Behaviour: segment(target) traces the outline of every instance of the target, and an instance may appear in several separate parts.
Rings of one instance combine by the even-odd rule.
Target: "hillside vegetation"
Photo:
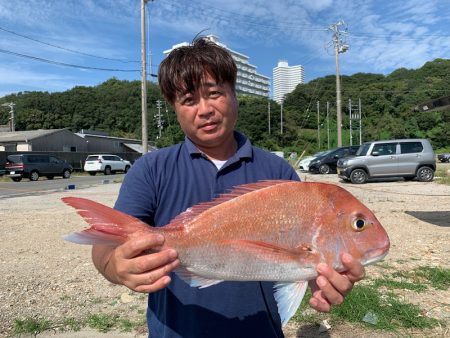
[[[435,149],[450,149],[450,109],[436,112],[416,112],[413,107],[428,100],[450,95],[450,59],[436,59],[415,70],[401,68],[388,75],[359,73],[351,76],[342,76],[343,145],[350,143],[348,103],[352,99],[352,111],[358,111],[357,100],[361,99],[362,117],[362,141],[381,139],[411,137],[424,137],[430,139]],[[91,129],[105,131],[114,136],[141,138],[140,81],[125,81],[112,78],[95,87],[78,86],[64,92],[23,92],[6,96],[0,99],[0,103],[11,102],[16,103],[16,130],[67,128],[75,132],[84,129]],[[283,107],[283,133],[281,134],[280,114],[281,108],[276,102],[259,97],[239,96],[240,109],[237,128],[249,136],[254,143],[267,149],[293,151],[309,153],[337,145],[335,76],[325,76],[300,85],[286,97]],[[184,138],[177,124],[175,115],[170,106],[165,104],[156,84],[148,83],[148,125],[149,140],[163,146],[179,142]],[[161,114],[163,129],[160,138],[157,123],[157,100],[162,100]],[[359,123],[353,120],[353,144],[359,144]],[[0,109],[0,124],[6,124],[8,116],[8,107]],[[318,140],[317,101],[320,101],[320,146]],[[329,119],[326,119],[326,105],[329,101]],[[270,108],[270,134],[269,129],[269,104]],[[330,131],[327,137],[327,125]]]

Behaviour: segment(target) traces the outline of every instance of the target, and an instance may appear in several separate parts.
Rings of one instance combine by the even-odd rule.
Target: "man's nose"
[[[200,98],[198,105],[198,114],[202,117],[207,117],[213,114],[213,110],[209,100],[204,98]]]

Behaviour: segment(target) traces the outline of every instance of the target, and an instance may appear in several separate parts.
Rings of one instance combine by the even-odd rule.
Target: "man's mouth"
[[[216,128],[217,127],[217,123],[215,122],[207,122],[209,123],[205,123],[201,125],[200,126],[199,128],[206,131],[212,130]]]

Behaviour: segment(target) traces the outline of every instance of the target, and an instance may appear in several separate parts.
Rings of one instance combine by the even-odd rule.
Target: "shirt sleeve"
[[[149,164],[153,160],[149,157],[143,156],[133,164],[132,168],[128,172],[124,179],[116,202],[114,208],[120,211],[137,218],[152,226],[154,225],[154,217],[157,203],[156,190]]]

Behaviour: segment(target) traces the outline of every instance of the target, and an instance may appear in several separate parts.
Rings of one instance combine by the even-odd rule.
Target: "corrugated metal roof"
[[[137,152],[142,154],[143,152],[143,148],[141,144],[136,144],[124,143],[123,145]],[[148,147],[148,152],[150,152],[156,150],[157,148],[150,145]]]
[[[55,133],[56,133],[61,131],[65,129],[52,129],[48,130],[44,129],[41,129],[37,130],[22,131],[8,132],[0,132],[0,143],[3,142],[19,142],[24,141],[24,142],[38,138]]]
[[[139,141],[138,139],[134,139],[119,137],[104,135],[95,134],[83,133],[75,133],[76,135],[81,137],[84,138],[88,137],[97,138],[109,139],[113,140],[128,141]]]

